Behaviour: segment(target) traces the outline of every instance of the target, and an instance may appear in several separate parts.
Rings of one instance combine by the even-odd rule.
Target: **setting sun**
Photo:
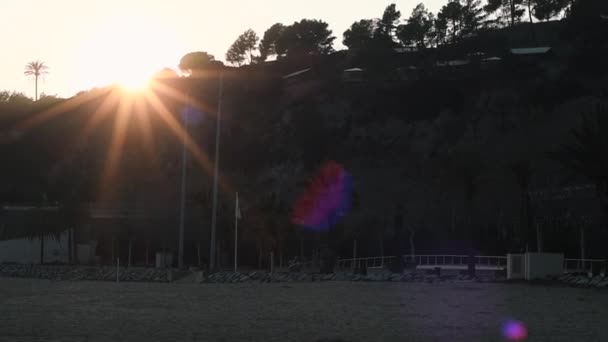
[[[75,81],[85,87],[93,87],[116,83],[127,90],[141,90],[146,88],[152,75],[164,67],[170,67],[176,64],[183,49],[179,44],[178,36],[166,28],[140,18],[126,17],[112,19],[96,29],[78,51],[77,56]]]
[[[130,91],[142,91],[148,88],[150,80],[150,75],[134,75],[130,76],[123,79],[116,82],[116,84],[125,90]]]

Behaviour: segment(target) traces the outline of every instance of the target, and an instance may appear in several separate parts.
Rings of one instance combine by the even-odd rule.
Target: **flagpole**
[[[184,266],[183,260],[184,256],[184,237],[185,215],[185,196],[186,188],[187,166],[187,151],[188,125],[188,119],[189,109],[190,108],[186,107],[183,120],[184,120],[183,137],[181,175],[180,204],[179,236],[178,249],[178,268],[181,270]]]
[[[234,246],[234,271],[236,274],[237,270],[238,250],[238,221],[240,214],[239,202],[238,197],[238,192],[236,192],[235,213],[235,225]]]
[[[210,245],[209,270],[211,273],[216,271],[216,234],[218,194],[218,179],[219,155],[220,151],[219,147],[220,141],[220,128],[222,109],[223,81],[224,76],[222,71],[220,71],[219,80],[218,101],[216,117],[215,155],[212,200],[212,209]]]

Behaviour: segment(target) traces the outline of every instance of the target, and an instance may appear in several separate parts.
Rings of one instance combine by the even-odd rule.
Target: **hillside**
[[[533,192],[553,192],[574,185],[594,185],[593,181],[567,171],[550,153],[571,140],[570,131],[580,126],[582,113],[606,114],[607,85],[606,62],[596,56],[607,56],[605,39],[589,46],[555,32],[567,32],[560,21],[534,25],[535,44],[526,41],[530,25],[486,33],[459,45],[415,51],[342,51],[330,55],[278,60],[257,65],[225,69],[222,99],[220,245],[231,246],[234,192],[238,191],[242,197],[244,239],[243,252],[250,264],[271,249],[284,257],[296,255],[319,256],[321,246],[327,246],[339,255],[351,255],[353,240],[359,241],[358,255],[434,252],[464,253],[470,248],[489,255],[538,248],[577,256],[579,229],[588,229],[589,254],[599,256],[606,233],[600,213],[595,196],[586,196],[586,202],[566,198],[566,204],[534,199]],[[182,138],[179,127],[184,107],[183,94],[193,96],[204,119],[188,128],[192,138],[188,163],[187,218],[188,253],[193,260],[194,248],[208,237],[215,117],[218,99],[218,74],[205,78],[161,79],[146,100],[118,96],[116,89],[101,89],[55,103],[37,103],[29,107],[0,106],[0,151],[5,166],[0,171],[0,201],[7,203],[37,203],[44,199],[64,205],[79,202],[123,207],[136,206],[145,213],[146,221],[94,221],[93,230],[81,236],[93,239],[130,239],[144,233],[148,244],[171,249],[176,243],[175,224],[178,211]],[[308,185],[320,165],[329,160],[342,164],[354,180],[353,209],[328,232],[310,232],[293,225],[289,219],[295,199]],[[361,68],[354,80],[347,77],[345,69]],[[515,51],[511,48],[547,47],[551,49]]]

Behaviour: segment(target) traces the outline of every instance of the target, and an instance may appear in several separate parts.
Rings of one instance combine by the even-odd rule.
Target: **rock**
[[[409,273],[407,273],[403,275],[402,276],[400,280],[400,281],[405,282],[411,282],[415,279],[414,278],[413,274]]]
[[[424,280],[427,281],[431,281],[431,282],[436,280],[440,278],[439,277],[435,275],[426,275],[425,277],[424,275]]]
[[[451,281],[455,279],[455,276],[453,275],[443,275],[439,277],[439,281],[440,280],[445,282],[446,281]]]
[[[412,280],[414,281],[421,282],[425,280],[425,279],[423,274],[422,274],[417,273],[413,274]]]
[[[603,277],[602,277],[598,275],[592,278],[589,283],[590,286],[599,287],[599,284],[603,281]]]
[[[333,280],[336,275],[334,273],[330,273],[325,275],[320,279],[323,280],[327,281],[329,280]]]
[[[375,273],[370,273],[366,276],[364,278],[365,280],[374,281],[383,281],[384,279],[384,275],[381,273],[373,272]]]
[[[462,274],[458,275],[455,281],[460,282],[474,282],[472,281],[476,280],[468,275],[467,275]]]
[[[344,281],[349,280],[348,275],[346,273],[342,272],[337,272],[339,273],[336,273],[333,280],[340,281]]]

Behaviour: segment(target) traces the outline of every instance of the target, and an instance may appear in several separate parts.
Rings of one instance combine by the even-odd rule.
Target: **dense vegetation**
[[[223,76],[220,214],[219,244],[223,262],[227,264],[231,249],[235,190],[242,196],[243,264],[267,263],[266,255],[317,257],[326,250],[349,257],[357,240],[357,255],[399,254],[432,252],[461,254],[473,251],[492,255],[524,250],[560,251],[579,256],[580,237],[585,232],[588,256],[605,256],[608,233],[604,219],[608,209],[608,169],[606,59],[608,55],[605,1],[515,0],[494,1],[458,0],[447,3],[436,16],[418,4],[405,22],[395,5],[388,6],[380,19],[357,20],[342,38],[349,50],[333,52],[334,37],[326,22],[304,19],[291,25],[275,24],[259,40],[257,34],[249,29],[233,43],[225,59],[239,68],[225,67],[206,52],[187,53],[179,63],[181,76],[168,69],[158,73],[148,94],[127,94],[116,88],[95,89],[65,100],[43,95],[37,102],[15,93],[0,92],[0,154],[2,158],[0,201],[8,204],[57,203],[61,208],[61,216],[26,224],[29,228],[6,236],[52,234],[68,226],[77,230],[80,240],[115,241],[135,241],[135,254],[166,248],[176,251],[182,136],[179,129],[183,111],[192,103],[203,119],[188,128],[192,138],[188,156],[187,263],[204,262],[208,243],[213,152],[220,72]],[[306,187],[317,168],[328,159],[341,162],[354,178],[353,210],[329,232],[310,232],[291,224],[289,217],[295,197]],[[86,203],[116,207],[136,214],[123,219],[93,220],[87,216]],[[551,51],[529,60],[516,57],[509,48],[552,46]],[[365,70],[362,82],[342,82],[344,70],[355,67]],[[525,12],[538,19],[544,22],[522,23]],[[287,80],[281,77],[306,68],[311,70]],[[449,63],[466,60],[459,68]]]

